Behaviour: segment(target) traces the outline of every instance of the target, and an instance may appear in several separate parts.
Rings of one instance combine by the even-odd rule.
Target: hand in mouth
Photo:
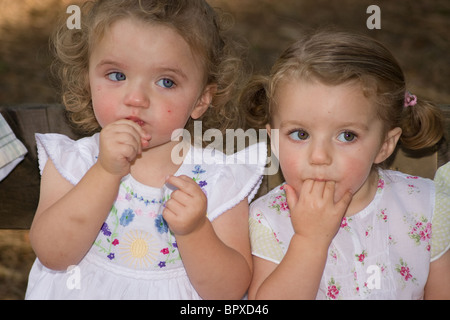
[[[134,122],[140,126],[143,127],[145,123],[144,121],[136,117],[127,117],[126,119]]]

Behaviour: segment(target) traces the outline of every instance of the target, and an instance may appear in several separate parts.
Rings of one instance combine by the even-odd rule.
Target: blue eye
[[[340,133],[337,139],[342,142],[351,142],[355,140],[357,136],[354,133],[347,131]]]
[[[171,80],[167,78],[165,78],[160,80],[156,83],[160,86],[164,88],[168,88],[169,89],[174,87],[175,85],[175,83]]]
[[[306,131],[302,130],[296,130],[292,132],[288,135],[292,138],[291,139],[298,141],[303,141],[308,139],[309,138],[309,134]]]
[[[122,81],[126,80],[126,75],[120,72],[113,72],[108,74],[108,78],[113,81]]]

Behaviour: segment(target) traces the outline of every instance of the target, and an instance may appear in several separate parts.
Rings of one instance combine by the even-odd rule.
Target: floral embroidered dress
[[[430,262],[440,257],[450,247],[450,219],[448,202],[450,189],[450,164],[439,171],[434,183],[430,180],[387,170],[379,170],[379,180],[377,192],[372,202],[362,211],[350,217],[343,217],[340,229],[329,247],[327,260],[316,299],[423,299],[424,286],[427,280]],[[282,184],[252,203],[250,211],[250,232],[253,255],[278,264],[282,260],[294,233],[290,218],[290,214]],[[441,178],[444,170],[447,178]],[[433,222],[433,246],[431,229]]]
[[[162,216],[164,205],[173,190],[167,185],[160,189],[143,185],[128,174],[122,179],[117,197],[107,218],[90,250],[80,263],[64,272],[51,270],[44,267],[37,258],[31,270],[26,296],[27,299],[201,299],[188,279],[179,253],[176,240]],[[175,175],[186,175],[192,177],[206,194],[208,199],[207,212],[208,218],[212,221],[247,197],[251,201],[259,187],[266,159],[266,147],[262,144],[257,144],[229,157],[217,151],[213,154],[202,149],[191,147],[183,162]],[[51,159],[62,176],[75,185],[96,161],[99,149],[99,135],[74,141],[65,136],[56,134],[36,135],[41,173],[48,158]],[[241,161],[247,157],[252,154],[253,163],[245,164]]]

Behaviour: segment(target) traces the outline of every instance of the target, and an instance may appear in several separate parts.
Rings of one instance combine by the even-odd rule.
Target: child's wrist
[[[328,252],[328,249],[332,241],[332,239],[330,240],[323,238],[316,237],[318,238],[309,237],[296,233],[295,233],[291,240],[291,243],[302,248],[302,250],[307,250],[313,252]]]
[[[96,171],[98,175],[99,181],[103,181],[120,182],[120,181],[123,177],[123,175],[113,173],[108,170],[98,162],[95,164],[94,164],[92,168]]]

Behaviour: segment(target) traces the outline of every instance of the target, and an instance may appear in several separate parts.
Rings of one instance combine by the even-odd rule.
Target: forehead
[[[278,84],[271,108],[272,108],[273,120],[278,120],[283,121],[290,118],[295,118],[304,121],[318,122],[322,123],[327,122],[334,123],[338,121],[351,118],[356,121],[365,121],[376,118],[376,105],[364,93],[362,86],[357,82],[352,82],[336,85],[326,85],[316,81],[308,81],[296,79],[285,79]]]
[[[98,39],[91,50],[90,59],[91,63],[96,60],[102,59],[106,56],[113,58],[126,60],[129,64],[141,65],[143,68],[151,64],[170,65],[176,65],[180,68],[186,69],[186,72],[194,72],[193,68],[198,69],[201,65],[198,59],[191,49],[189,45],[179,33],[175,29],[160,23],[149,23],[128,18],[124,18],[115,22],[108,27],[104,29],[103,35]]]

